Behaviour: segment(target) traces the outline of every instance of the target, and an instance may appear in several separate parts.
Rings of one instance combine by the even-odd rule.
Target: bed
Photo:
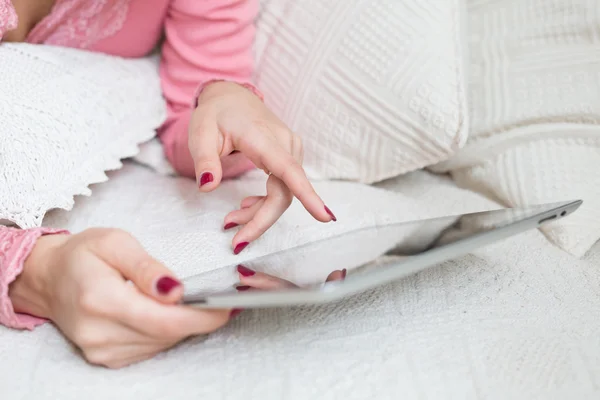
[[[218,332],[205,337],[192,338],[155,359],[115,371],[88,365],[50,323],[30,332],[0,329],[0,386],[3,399],[118,399],[203,398],[318,399],[411,398],[502,399],[597,398],[600,391],[600,292],[600,246],[596,245],[583,259],[576,259],[554,246],[539,231],[530,231],[367,293],[327,306],[247,311]],[[199,265],[226,263],[224,259],[201,262],[190,256],[188,249],[195,240],[200,247],[212,238],[224,236],[223,245],[229,243],[226,235],[217,229],[207,236],[212,221],[218,222],[222,212],[241,199],[240,187],[250,187],[264,178],[253,174],[229,183],[207,200],[222,205],[208,213],[189,206],[197,194],[192,181],[161,175],[138,163],[129,160],[121,170],[111,173],[109,181],[95,186],[93,197],[78,197],[72,212],[55,211],[46,216],[45,225],[62,225],[76,231],[91,225],[122,226],[133,231],[150,252],[169,264],[189,284],[209,286],[228,285],[236,279],[233,271],[202,269]],[[346,190],[368,191],[379,203],[377,212],[364,212],[363,225],[391,218],[412,218],[416,209],[436,209],[441,215],[499,207],[478,194],[457,188],[449,179],[421,171],[379,184],[377,189],[351,184]],[[189,212],[209,228],[197,228],[200,236],[194,237],[187,228],[158,237],[157,231],[182,222],[172,217]],[[316,279],[328,271],[293,271],[283,268],[279,274],[298,281]],[[277,226],[296,223],[302,211],[296,203]],[[349,214],[340,200],[335,198],[341,217]],[[266,241],[255,244],[255,253],[265,249]],[[317,187],[328,187],[337,183],[316,182]],[[123,213],[129,213],[127,226],[123,226]]]
[[[164,107],[154,63],[142,60],[127,64],[65,49],[2,46],[5,98],[34,98],[44,111],[51,107],[65,111],[58,150],[74,148],[78,151],[58,153],[56,148],[39,150],[33,184],[23,185],[20,154],[31,164],[31,150],[0,154],[13,162],[13,176],[0,173],[0,179],[13,178],[14,186],[3,184],[0,200],[21,193],[25,197],[11,202],[18,213],[29,204],[29,220],[9,220],[23,227],[37,226],[48,208],[74,209],[46,213],[43,224],[77,232],[92,226],[120,227],[133,233],[151,253],[175,271],[189,288],[222,291],[238,282],[232,264],[307,241],[364,226],[583,197],[585,204],[560,230],[529,231],[388,285],[327,306],[246,311],[213,335],[193,338],[151,360],[115,371],[89,365],[50,323],[30,332],[0,328],[0,399],[139,399],[187,398],[238,399],[600,399],[600,215],[596,206],[600,197],[599,142],[598,0],[459,0],[424,5],[416,0],[398,2],[264,0],[258,23],[257,80],[275,109],[292,129],[302,133],[306,148],[305,166],[339,222],[325,225],[314,222],[296,201],[279,222],[237,258],[230,253],[231,232],[222,232],[223,215],[237,207],[243,197],[264,192],[264,174],[256,171],[222,185],[217,192],[200,196],[192,180],[169,176],[165,162],[152,156],[162,152],[155,141],[121,168],[119,160],[137,153],[137,145],[153,136]],[[265,271],[301,283],[320,281],[330,272],[301,261],[266,267]],[[0,131],[0,139],[19,142],[28,134],[34,144],[50,133],[44,118],[34,126],[38,130]],[[74,189],[36,208],[44,190],[81,177]],[[416,171],[370,186],[325,180],[327,177],[372,182],[409,171]],[[68,166],[100,159],[93,172],[74,174]],[[87,93],[117,93],[103,98],[104,117],[93,102],[85,101]],[[20,108],[21,125],[30,128],[34,108]],[[29,54],[37,53],[36,77],[20,65],[30,65]],[[301,37],[307,54],[297,55]],[[322,132],[334,134],[333,140],[324,140]],[[449,162],[431,165],[453,154]],[[427,166],[440,174],[417,169]]]

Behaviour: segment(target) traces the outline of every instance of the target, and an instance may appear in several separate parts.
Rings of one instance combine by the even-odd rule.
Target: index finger
[[[208,333],[220,328],[228,322],[231,310],[220,310],[198,309],[181,305],[166,305],[160,303],[140,293],[135,287],[131,286],[123,298],[122,306],[118,311],[118,318],[121,322],[145,335],[161,339],[180,340],[189,336]]]
[[[248,135],[241,140],[239,146],[240,150],[252,161],[259,167],[264,167],[272,174],[282,180],[292,193],[303,205],[308,212],[316,219],[322,222],[336,221],[336,218],[317,193],[307,177],[303,168],[288,151],[287,151],[275,140],[270,139],[268,135],[263,134],[258,128],[252,126]]]

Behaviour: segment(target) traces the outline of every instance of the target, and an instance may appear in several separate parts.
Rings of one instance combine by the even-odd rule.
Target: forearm
[[[32,329],[46,320],[42,319],[47,315],[43,304],[39,304],[38,296],[33,295],[34,292],[43,290],[43,282],[39,279],[41,275],[38,267],[46,264],[39,262],[45,257],[44,244],[34,251],[39,243],[46,243],[50,241],[40,240],[41,236],[54,233],[59,233],[64,231],[41,228],[22,230],[0,226],[0,324],[17,329]]]
[[[251,81],[254,67],[252,49],[255,33],[254,23],[259,7],[258,0],[221,0],[219,1],[185,2],[173,2],[165,23],[167,38],[163,46],[160,70],[161,83],[168,109],[168,117],[166,123],[159,131],[159,136],[164,147],[167,158],[179,174],[190,177],[195,177],[194,164],[188,148],[188,129],[198,91],[206,84],[214,80],[219,79],[245,84]]]

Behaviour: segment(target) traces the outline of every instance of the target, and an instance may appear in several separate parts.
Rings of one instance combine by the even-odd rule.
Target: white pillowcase
[[[463,0],[425,1],[419,0],[385,1],[332,0],[303,1],[289,0],[269,1],[263,0],[256,43],[256,82],[266,96],[266,101],[276,114],[304,139],[306,170],[311,178],[338,178],[371,183],[424,167],[445,159],[466,142],[468,130],[463,39]]]
[[[1,44],[0,49],[0,193],[0,219],[24,228],[39,226],[47,211],[54,208],[71,209],[74,195],[90,195],[88,184],[106,181],[105,171],[121,167],[120,159],[137,154],[138,144],[151,138],[167,116],[157,71],[158,64],[155,58],[129,60],[65,48],[24,44]]]
[[[600,8],[597,0],[520,0],[484,2],[469,0],[469,18],[471,66],[470,98],[471,102],[471,131],[468,145],[451,160],[435,167],[436,171],[449,171],[461,186],[482,192],[508,206],[513,206],[582,198],[585,202],[575,215],[541,229],[552,242],[574,255],[583,256],[600,237],[600,102]]]

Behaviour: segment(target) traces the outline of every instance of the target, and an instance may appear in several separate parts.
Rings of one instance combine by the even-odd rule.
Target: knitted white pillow
[[[370,183],[388,178],[444,160],[465,143],[467,136],[467,109],[465,98],[465,70],[463,48],[462,0],[427,1],[417,0],[387,1],[331,0],[300,1],[292,0],[263,1],[256,43],[256,82],[266,96],[267,104],[296,132],[303,137],[305,148],[305,166],[309,175],[314,179],[331,178],[355,180]]]
[[[450,161],[434,167],[438,171],[450,171],[459,184],[486,194],[507,206],[512,206],[583,198],[584,204],[573,216],[541,229],[552,242],[576,256],[584,255],[600,237],[600,105],[600,3],[596,0],[518,0],[485,2],[469,0],[469,18],[471,69],[470,95],[471,103],[471,131],[468,145]]]
[[[74,195],[90,195],[88,184],[106,181],[105,171],[120,168],[120,159],[136,154],[138,144],[151,138],[167,116],[158,76],[156,59],[129,60],[65,48],[22,44],[1,44],[0,49],[0,175],[0,221],[12,223],[24,228],[39,226],[46,212],[54,208],[71,209]]]

